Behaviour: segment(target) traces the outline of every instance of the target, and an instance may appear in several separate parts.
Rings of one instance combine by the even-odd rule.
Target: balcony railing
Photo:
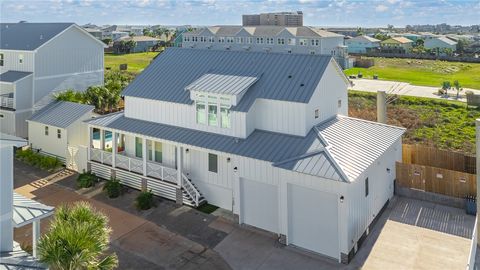
[[[0,96],[0,107],[14,109],[14,98],[2,96]]]

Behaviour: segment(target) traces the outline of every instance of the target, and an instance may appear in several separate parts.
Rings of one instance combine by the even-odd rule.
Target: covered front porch
[[[104,176],[108,177],[118,178],[122,183],[122,176],[129,179],[131,181],[124,181],[124,184],[144,190],[152,190],[154,194],[176,200],[179,203],[189,204],[196,207],[205,202],[199,191],[186,175],[182,168],[184,147],[172,144],[139,135],[123,133],[119,131],[115,130],[90,127],[89,138],[88,161],[92,164],[90,168],[101,170],[98,164],[102,164],[103,170],[107,167],[112,171]],[[171,194],[175,188],[175,196]],[[171,196],[165,196],[166,193]]]

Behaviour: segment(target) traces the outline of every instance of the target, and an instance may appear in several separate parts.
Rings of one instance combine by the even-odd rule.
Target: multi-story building
[[[150,190],[157,195],[196,207],[206,201],[232,212],[240,224],[248,224],[276,234],[282,243],[296,246],[316,252],[346,263],[357,250],[358,244],[368,233],[372,223],[392,196],[397,161],[402,159],[401,137],[405,129],[348,117],[348,80],[332,56],[177,48],[169,48],[153,61],[122,93],[125,98],[125,111],[86,120],[89,126],[88,161],[90,169],[101,178],[116,177],[121,183],[139,189]]]
[[[53,93],[67,89],[84,90],[89,86],[103,84],[104,72],[104,57],[103,50],[105,45],[80,27],[73,23],[0,23],[0,132],[23,137],[28,136],[26,119],[30,117],[34,111],[39,109],[51,102]]]
[[[380,40],[367,36],[363,35],[359,36],[349,39],[346,40],[345,43],[348,48],[348,52],[350,53],[354,53],[363,54],[380,47]]]
[[[313,27],[300,26],[296,27],[270,26],[256,26],[252,27],[236,26],[212,26],[190,32],[183,33],[183,40],[182,47],[189,48],[198,48],[218,50],[252,51],[259,52],[276,52],[298,54],[311,54],[332,55],[342,68],[348,68],[349,65],[347,48],[344,44],[344,36]]]
[[[283,26],[294,27],[303,26],[303,12],[298,11],[296,12],[285,12],[265,13],[246,15],[242,15],[242,26],[253,26],[266,25]]]

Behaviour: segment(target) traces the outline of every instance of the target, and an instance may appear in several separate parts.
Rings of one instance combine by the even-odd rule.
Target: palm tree
[[[85,92],[85,97],[86,103],[95,106],[95,107],[99,112],[104,111],[105,107],[105,92],[108,90],[103,86],[90,86]]]
[[[115,253],[106,255],[109,245],[109,239],[111,230],[108,226],[108,218],[103,214],[94,210],[92,206],[86,202],[80,202],[68,206],[64,205],[57,208],[54,219],[50,225],[50,229],[40,240],[38,245],[39,257],[40,261],[48,265],[50,269],[115,269],[118,265],[118,259]]]
[[[448,98],[448,91],[451,87],[451,83],[449,81],[445,81],[443,82],[442,83],[442,89],[444,92],[446,97],[447,96]]]
[[[459,99],[459,94],[463,89],[459,82],[457,81],[459,80],[455,80],[453,84],[455,89],[457,93],[457,94],[456,98]]]
[[[68,90],[54,94],[54,96],[55,100],[60,101],[66,101],[78,103],[85,103],[82,92],[76,91],[72,89],[68,89]]]

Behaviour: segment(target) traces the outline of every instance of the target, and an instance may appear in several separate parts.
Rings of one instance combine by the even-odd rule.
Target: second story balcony
[[[13,93],[7,93],[9,94],[4,94],[0,95],[0,109],[13,110],[15,110],[14,105],[14,98]]]

